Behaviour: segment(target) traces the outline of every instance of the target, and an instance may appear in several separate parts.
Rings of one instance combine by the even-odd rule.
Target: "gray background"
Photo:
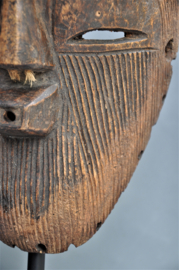
[[[178,187],[178,97],[179,75],[179,58],[172,63],[174,72],[168,94],[157,125],[153,127],[151,138],[137,169],[134,174],[128,187],[120,198],[114,209],[104,224],[96,235],[84,245],[76,249],[74,246],[70,246],[68,252],[54,255],[46,255],[46,270],[63,269],[127,269],[174,270],[179,269],[179,248],[178,235],[179,231],[178,216],[179,212]],[[27,268],[27,253],[21,251],[17,248],[13,249],[8,247],[0,242],[0,270],[19,270]]]

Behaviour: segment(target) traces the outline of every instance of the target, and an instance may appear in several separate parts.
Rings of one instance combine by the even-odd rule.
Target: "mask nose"
[[[24,69],[44,70],[48,69],[53,68],[53,62],[52,57],[45,33],[42,28],[39,22],[39,18],[40,14],[37,14],[35,7],[34,1],[30,0],[1,0],[0,9],[1,14],[0,31],[0,68],[13,69],[17,68]]]

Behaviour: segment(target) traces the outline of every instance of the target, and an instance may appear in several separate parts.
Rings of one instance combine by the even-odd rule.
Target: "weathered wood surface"
[[[9,135],[12,137],[16,136],[27,137],[32,136],[36,137],[41,136],[45,136],[49,134],[53,128],[57,120],[59,111],[60,104],[60,100],[58,92],[58,84],[50,86],[44,89],[38,89],[31,91],[22,89],[20,90],[6,90],[0,90],[0,95],[2,98],[0,101],[0,133],[8,136]]]
[[[152,127],[156,122],[168,89],[172,73],[171,62],[176,56],[178,46],[179,24],[178,12],[179,4],[177,0],[89,0],[55,0],[5,0],[0,2],[0,26],[0,144],[0,240],[10,246],[17,246],[25,251],[34,252],[59,253],[67,250],[70,244],[78,246],[84,243],[93,236],[109,215],[119,197],[126,187],[140,159],[150,137]],[[83,33],[97,29],[123,31],[126,36],[122,39],[107,41],[88,41],[82,39]],[[35,71],[36,79],[32,87],[23,84],[23,74],[26,69]],[[11,82],[7,69],[16,69],[22,73],[22,82]],[[32,110],[28,115],[24,113],[29,105]],[[48,95],[46,89],[53,89],[52,96]],[[58,91],[52,87],[58,85]],[[39,136],[38,130],[44,131]]]

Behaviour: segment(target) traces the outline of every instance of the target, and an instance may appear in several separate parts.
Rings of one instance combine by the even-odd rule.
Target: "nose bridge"
[[[52,68],[53,64],[52,57],[45,33],[42,28],[39,22],[39,18],[40,14],[36,14],[36,11],[34,1],[30,0],[3,0],[1,7],[1,20],[0,47],[0,67],[11,68],[24,68],[41,70],[46,69]]]

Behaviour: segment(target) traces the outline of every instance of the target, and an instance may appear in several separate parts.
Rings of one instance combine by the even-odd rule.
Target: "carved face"
[[[1,0],[0,71],[0,210],[0,240],[11,246],[15,245],[28,252],[37,252],[58,253],[67,250],[71,243],[78,246],[86,242],[96,232],[112,210],[120,195],[126,187],[148,142],[152,127],[156,122],[171,79],[171,60],[176,56],[178,41],[178,29],[176,24],[178,13],[178,0],[89,0],[43,0],[39,1],[25,0]],[[86,40],[82,38],[83,34],[94,30],[107,30],[126,33],[123,39],[112,40]],[[32,70],[37,78],[32,87],[23,84],[25,70]],[[17,83],[11,81],[7,70],[19,70],[22,80]]]

